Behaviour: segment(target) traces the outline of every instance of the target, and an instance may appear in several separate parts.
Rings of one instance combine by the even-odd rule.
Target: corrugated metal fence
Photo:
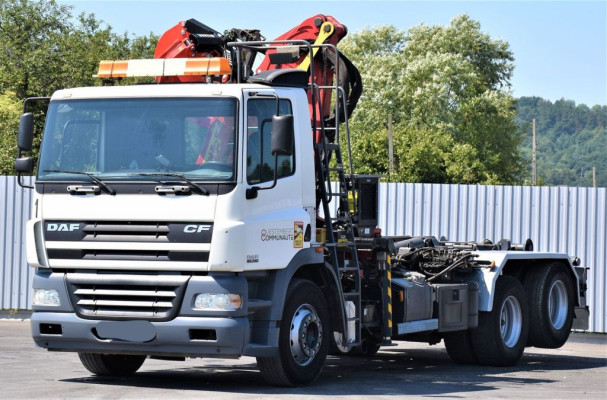
[[[16,177],[10,176],[0,176],[0,276],[1,280],[0,291],[0,309],[22,310],[31,308],[32,298],[31,283],[34,269],[27,266],[25,251],[25,224],[30,216],[32,204],[32,190],[22,188],[18,185]],[[33,181],[32,177],[25,177],[24,182],[30,185]]]
[[[607,310],[606,306],[607,280],[607,199],[606,188],[531,187],[381,183],[379,190],[379,224],[385,235],[425,235],[444,236],[453,241],[468,241],[488,238],[495,241],[504,238],[520,244],[528,238],[532,238],[536,250],[563,253],[580,257],[583,265],[590,268],[588,278],[591,332],[607,332]],[[31,306],[31,285],[32,269],[26,266],[23,231],[25,223],[31,213],[31,191],[22,189],[17,185],[15,177],[0,177],[0,204],[2,208],[0,232],[0,269],[2,280],[0,296],[0,309],[25,309]]]

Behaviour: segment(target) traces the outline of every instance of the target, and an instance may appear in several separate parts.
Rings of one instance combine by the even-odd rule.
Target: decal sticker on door
[[[295,221],[294,223],[293,244],[294,248],[301,248],[303,247],[304,237],[303,226],[304,228],[304,223],[300,221]]]

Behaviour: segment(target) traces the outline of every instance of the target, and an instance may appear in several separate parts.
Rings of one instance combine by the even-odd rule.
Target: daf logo
[[[80,226],[80,224],[76,223],[69,223],[71,224],[63,223],[48,223],[47,226],[47,231],[54,231],[63,232],[74,231],[79,230]]]
[[[211,227],[210,225],[186,225],[184,228],[183,232],[186,233],[199,233],[205,231],[209,231]]]

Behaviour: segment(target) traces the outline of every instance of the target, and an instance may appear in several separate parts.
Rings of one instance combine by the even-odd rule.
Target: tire
[[[360,346],[352,348],[350,352],[346,353],[346,355],[351,356],[370,358],[376,355],[380,348],[381,347],[376,338],[369,334],[363,334]]]
[[[105,376],[115,376],[120,377],[129,376],[133,374],[139,369],[146,359],[146,356],[128,355],[106,354],[85,353],[79,352],[78,355],[83,366],[93,374]]]
[[[531,324],[529,328],[528,345],[543,348],[559,348],[565,343],[569,336],[573,322],[574,310],[574,284],[563,263],[556,262],[544,268],[534,268],[529,271],[525,279],[524,285],[528,300]]]
[[[477,328],[470,331],[471,342],[478,362],[483,365],[502,366],[511,366],[516,364],[522,355],[527,342],[529,326],[529,315],[526,295],[520,281],[510,276],[503,275],[497,279],[494,296],[492,312],[479,312],[479,323]]]
[[[459,331],[447,333],[444,336],[444,342],[448,355],[455,363],[469,365],[474,364],[478,364],[478,360],[475,353],[472,343],[471,335],[469,330]]]
[[[365,357],[372,357],[376,355],[380,348],[380,346],[375,338],[371,337],[366,337],[368,338],[363,338],[359,350],[360,356]]]
[[[281,386],[292,386],[308,384],[314,382],[320,374],[326,358],[330,341],[330,331],[329,314],[324,296],[318,286],[307,280],[294,279],[291,283],[288,290],[282,319],[280,325],[278,354],[273,357],[257,357],[257,363],[263,377],[270,384]]]

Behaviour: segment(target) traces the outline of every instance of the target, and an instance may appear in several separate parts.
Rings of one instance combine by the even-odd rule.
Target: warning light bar
[[[219,76],[231,73],[231,67],[229,62],[226,58],[220,57],[214,57],[212,58],[186,58],[164,59],[117,60],[104,60],[99,63],[99,69],[96,76],[100,78],[150,77],[175,76]]]

